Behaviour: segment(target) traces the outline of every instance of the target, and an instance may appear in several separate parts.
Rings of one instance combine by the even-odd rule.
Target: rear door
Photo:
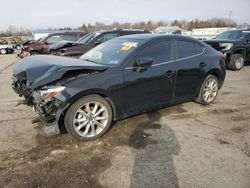
[[[208,69],[208,63],[207,63],[202,55],[204,51],[205,48],[199,43],[192,40],[180,39],[182,40],[176,40],[175,44],[176,54],[176,61],[177,73],[175,91],[174,96],[175,94],[175,100],[178,101],[186,100],[194,98],[199,90],[200,87],[205,77],[206,69]]]
[[[175,68],[174,64],[169,62],[172,60],[172,45],[170,40],[164,40],[166,41],[155,42],[149,45],[141,51],[141,53],[135,58],[133,62],[135,62],[137,58],[150,58],[154,60],[153,65],[142,72],[137,71],[134,64],[125,68],[124,73],[124,86],[125,108],[127,112],[140,112],[158,106],[167,104],[172,103],[173,99],[173,95],[175,79]]]

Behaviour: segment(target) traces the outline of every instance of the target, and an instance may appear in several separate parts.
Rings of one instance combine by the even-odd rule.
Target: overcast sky
[[[10,25],[32,29],[38,29],[52,27],[62,27],[64,26],[77,27],[84,23],[102,22],[108,24],[114,21],[127,22],[146,21],[151,20],[156,21],[163,20],[170,21],[176,19],[205,19],[217,17],[220,18],[229,18],[229,11],[232,10],[232,19],[239,23],[250,22],[250,0],[7,0],[9,1],[0,0],[0,30],[7,29],[9,25]]]

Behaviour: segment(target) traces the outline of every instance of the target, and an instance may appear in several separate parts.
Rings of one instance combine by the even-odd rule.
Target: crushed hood
[[[70,41],[64,41],[66,40],[62,41],[61,41],[57,43],[50,45],[50,50],[59,50],[59,49],[73,46],[80,45],[79,43]]]
[[[27,87],[34,89],[38,87],[43,86],[52,82],[60,79],[63,75],[69,71],[80,70],[85,70],[102,71],[108,68],[109,67],[105,66],[87,61],[76,59],[71,58],[54,56],[44,55],[36,55],[38,56],[33,56],[23,59],[14,67],[13,72],[13,77],[14,81],[19,78],[20,75],[26,74],[27,83]]]

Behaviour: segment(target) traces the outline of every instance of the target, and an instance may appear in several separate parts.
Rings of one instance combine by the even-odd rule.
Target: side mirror
[[[143,71],[147,70],[147,68],[151,67],[153,63],[153,59],[149,58],[140,58],[136,59],[136,71],[139,72],[145,72]]]

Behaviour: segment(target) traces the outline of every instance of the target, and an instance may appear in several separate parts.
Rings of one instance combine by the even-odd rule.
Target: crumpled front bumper
[[[24,83],[14,77],[11,79],[13,80],[12,87],[16,94],[17,93],[20,97],[24,97],[24,100],[19,103],[22,104],[32,107],[33,111],[35,111],[39,114],[39,118],[45,122],[48,123],[55,123],[59,124],[59,120],[63,112],[64,106],[65,106],[63,102],[55,98],[50,99],[52,100],[47,101],[43,101],[40,96],[38,91],[33,91],[28,88]]]

